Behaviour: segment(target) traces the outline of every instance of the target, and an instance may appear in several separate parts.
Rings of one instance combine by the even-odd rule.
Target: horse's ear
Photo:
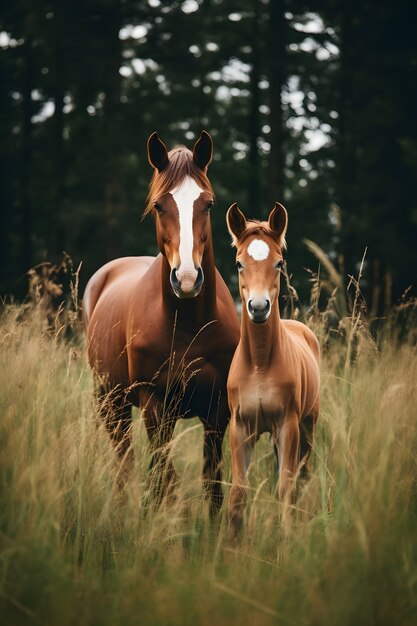
[[[205,170],[211,162],[213,153],[213,142],[211,137],[209,133],[203,130],[199,138],[196,142],[193,149],[193,159],[198,166],[202,169]]]
[[[268,223],[270,228],[276,236],[280,241],[281,245],[285,246],[285,235],[287,227],[288,222],[288,218],[286,209],[280,203],[276,202],[274,207],[271,212],[268,219]]]
[[[242,212],[238,207],[237,203],[233,203],[229,208],[227,212],[226,219],[228,230],[232,237],[232,245],[236,246],[238,241],[243,233],[246,229],[247,224],[245,215]]]
[[[168,165],[168,154],[167,149],[165,145],[161,140],[156,131],[149,136],[147,144],[148,158],[150,164],[160,172]]]

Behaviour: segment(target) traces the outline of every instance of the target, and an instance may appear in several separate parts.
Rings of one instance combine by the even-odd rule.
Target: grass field
[[[316,431],[311,479],[301,492],[288,534],[280,530],[275,458],[267,437],[258,444],[250,471],[251,497],[241,542],[234,544],[228,542],[224,516],[211,525],[201,493],[202,431],[196,419],[178,424],[171,452],[181,477],[177,503],[154,510],[147,492],[148,455],[144,427],[137,412],[133,424],[133,444],[136,460],[125,498],[121,498],[117,487],[117,462],[106,432],[97,423],[92,400],[92,376],[86,364],[82,338],[63,341],[59,328],[48,330],[38,307],[23,315],[19,307],[7,306],[0,321],[1,370],[0,381],[0,622],[5,625],[173,625],[251,625],[384,626],[417,624],[417,349],[413,337],[399,342],[394,334],[386,333],[376,344],[351,324],[351,330],[358,335],[354,351],[351,334],[326,348],[322,360],[322,411]],[[225,493],[230,479],[228,438],[225,442]]]

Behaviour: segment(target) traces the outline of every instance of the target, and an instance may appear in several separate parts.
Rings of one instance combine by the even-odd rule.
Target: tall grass
[[[381,337],[377,348],[365,332],[353,351],[351,334],[326,344],[322,360],[321,416],[316,429],[311,478],[299,495],[289,532],[281,532],[276,487],[277,468],[268,437],[263,437],[256,448],[250,471],[251,496],[243,534],[238,544],[228,542],[224,515],[211,524],[201,490],[203,432],[197,420],[188,420],[177,425],[171,452],[180,477],[176,501],[155,510],[147,488],[149,458],[144,427],[137,412],[133,424],[134,469],[123,497],[117,486],[117,461],[108,436],[94,411],[91,374],[86,364],[83,336],[64,342],[59,324],[54,330],[46,327],[41,307],[33,307],[23,315],[19,307],[7,306],[0,321],[1,368],[0,383],[0,616],[3,624],[151,625],[274,624],[335,626],[416,624],[417,612],[417,517],[416,513],[417,439],[417,358],[414,340],[399,342],[393,333]],[[230,479],[228,444],[224,441],[226,496]]]

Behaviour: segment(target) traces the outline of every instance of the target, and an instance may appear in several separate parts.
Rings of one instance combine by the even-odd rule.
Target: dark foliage
[[[225,225],[225,209],[236,200],[251,217],[265,217],[276,199],[285,203],[289,213],[289,266],[301,295],[308,293],[308,275],[303,268],[318,265],[301,241],[305,238],[313,239],[328,252],[345,276],[356,271],[366,246],[368,250],[363,286],[373,315],[381,315],[415,279],[417,127],[415,108],[417,96],[416,4],[410,0],[399,3],[272,0],[129,1],[115,0],[3,0],[0,17],[0,211],[0,291],[22,297],[27,290],[27,269],[45,259],[57,262],[65,249],[77,265],[83,260],[81,286],[96,268],[115,256],[156,253],[152,220],[140,221],[151,171],[146,158],[146,138],[156,129],[169,147],[179,143],[191,144],[203,127],[213,135],[216,154],[209,173],[217,195],[213,224],[217,261],[233,288],[235,284],[233,258]]]

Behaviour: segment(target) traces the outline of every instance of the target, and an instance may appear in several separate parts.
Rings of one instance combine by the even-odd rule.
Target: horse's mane
[[[279,244],[282,249],[286,249],[287,247],[285,236],[281,235],[279,238],[272,229],[269,227],[268,222],[254,219],[248,219],[246,222],[246,228],[244,232],[239,236],[239,244],[246,240],[248,236],[255,235],[263,235],[271,238]],[[232,246],[236,245],[232,241]]]
[[[147,205],[142,216],[155,212],[154,205],[155,200],[176,187],[180,186],[187,177],[193,178],[200,187],[209,192],[214,196],[214,192],[211,184],[205,172],[195,163],[192,152],[184,146],[175,146],[168,154],[168,165],[160,172],[155,169],[149,186],[149,190],[147,198]]]

